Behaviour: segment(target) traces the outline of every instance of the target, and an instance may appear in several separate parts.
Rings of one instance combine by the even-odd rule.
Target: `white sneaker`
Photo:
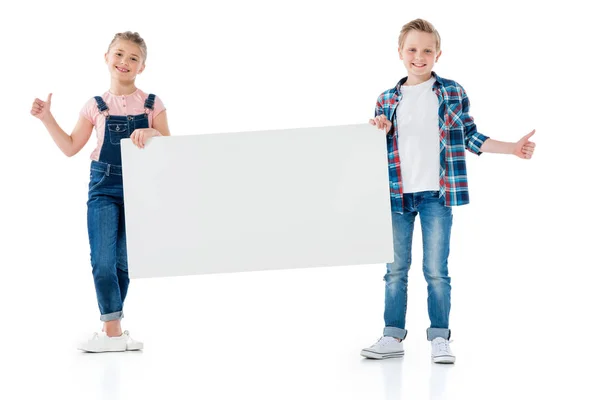
[[[143,343],[132,339],[128,331],[124,331],[122,335],[117,337],[108,337],[104,332],[100,333],[94,333],[92,337],[88,340],[79,344],[78,349],[87,352],[99,353],[102,352],[119,352],[141,350],[143,349]]]
[[[122,352],[127,350],[127,340],[128,336],[123,335],[116,337],[109,337],[104,333],[94,333],[92,337],[88,340],[79,344],[78,349],[87,352],[99,353],[100,352]]]
[[[134,340],[134,339],[130,337],[129,331],[125,330],[122,336],[124,336],[127,338],[126,345],[126,350],[129,351],[133,351],[142,350],[144,346],[142,342]]]
[[[375,359],[385,359],[389,358],[402,357],[404,354],[403,343],[398,341],[396,338],[388,336],[383,336],[374,344],[368,348],[364,348],[361,352],[361,356],[368,358]]]
[[[453,355],[449,345],[449,340],[440,337],[436,337],[431,341],[432,347],[432,359],[434,363],[453,364],[455,361],[455,356]]]

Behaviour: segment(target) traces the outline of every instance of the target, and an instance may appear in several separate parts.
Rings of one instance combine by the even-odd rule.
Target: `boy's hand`
[[[383,129],[386,133],[388,133],[392,126],[392,122],[387,119],[385,115],[381,114],[373,119],[370,119],[369,122],[370,124],[375,126],[379,129]]]
[[[535,133],[535,129],[515,143],[513,154],[520,158],[525,159],[530,159],[533,155],[535,147],[536,146],[534,142],[529,141],[529,138]]]
[[[47,118],[50,114],[51,101],[52,93],[50,93],[47,98],[45,102],[38,98],[35,99],[32,105],[31,114],[35,117],[43,121]]]
[[[161,136],[160,132],[155,129],[151,128],[144,128],[142,129],[137,129],[132,133],[130,137],[134,145],[135,145],[139,148],[144,148],[145,145],[148,138],[155,136]]]

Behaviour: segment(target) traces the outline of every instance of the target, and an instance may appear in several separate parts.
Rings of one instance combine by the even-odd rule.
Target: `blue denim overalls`
[[[145,114],[126,116],[110,115],[108,107],[100,96],[95,97],[99,111],[106,116],[104,141],[99,154],[99,161],[91,161],[91,167],[88,200],[88,227],[93,277],[102,321],[121,319],[123,315],[123,306],[129,283],[126,244],[121,153],[120,140],[129,138],[135,129],[149,128],[148,114],[154,107],[155,94],[150,94],[144,104]]]

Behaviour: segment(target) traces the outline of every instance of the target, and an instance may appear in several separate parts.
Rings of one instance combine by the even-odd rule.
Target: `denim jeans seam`
[[[443,226],[444,247],[449,247],[450,231],[452,224],[452,208],[446,208],[445,204],[435,192],[426,192],[415,197],[413,193],[406,197],[408,207],[403,210],[405,214],[410,213],[418,214],[421,220],[422,235],[435,234],[437,228],[430,232],[426,232],[423,220],[423,212],[429,222],[438,220]],[[399,281],[391,285],[386,285],[386,307],[385,318],[386,326],[394,326],[402,320],[406,321],[408,296],[408,284],[403,290],[403,299],[397,298],[397,304],[388,301],[388,294],[398,291],[394,285],[401,285]],[[405,257],[403,261],[408,263],[409,267],[412,262],[412,241],[413,231],[409,233],[405,229],[414,229],[410,222],[411,218],[407,215],[403,217],[393,214],[394,243],[396,247],[396,241],[403,237],[403,249],[408,246],[406,235],[410,237],[410,248],[406,249]],[[450,303],[449,292],[450,287],[445,288],[444,293],[448,290],[446,294],[441,293],[442,296],[447,296],[448,306],[436,306],[432,308],[429,287],[430,281],[425,273],[425,268],[422,268],[428,284],[428,310],[430,322],[439,326],[448,325]],[[427,243],[424,237],[423,242],[423,253],[429,249],[433,251],[437,247],[432,243]],[[445,272],[441,272],[444,276],[449,278],[447,268],[448,255],[445,255]],[[394,268],[401,260],[396,257],[389,267]],[[443,268],[432,259],[434,271]],[[423,262],[428,257],[423,254]],[[402,306],[404,313],[400,315]],[[401,224],[396,227],[396,223]],[[431,245],[435,247],[430,249]],[[443,331],[449,332],[449,329]]]
[[[108,176],[104,173],[101,179],[95,184],[91,187],[89,188],[89,192],[90,192],[94,191],[97,187],[103,183],[107,177]],[[98,171],[96,172],[100,172],[102,171]]]

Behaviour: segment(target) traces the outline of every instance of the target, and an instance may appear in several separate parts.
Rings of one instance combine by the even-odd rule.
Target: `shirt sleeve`
[[[86,102],[82,108],[79,114],[82,118],[83,117],[89,121],[92,125],[96,126],[96,118],[99,112],[94,98],[92,98]]]
[[[383,114],[384,115],[386,114],[383,106],[385,98],[386,98],[386,92],[384,92],[378,97],[375,108],[374,115],[376,117]],[[390,121],[392,122],[392,126],[387,134],[389,136],[393,135],[395,127],[394,121]],[[386,118],[391,118],[386,115]]]
[[[458,86],[462,101],[462,114],[461,119],[465,128],[464,135],[465,145],[466,149],[477,155],[482,154],[481,147],[483,144],[489,137],[483,134],[478,132],[474,120],[469,113],[470,107],[470,103],[467,94],[461,86]]]
[[[383,106],[383,102],[384,94],[382,93],[378,98],[376,104],[374,115],[376,117],[384,113]]]
[[[157,96],[155,96],[154,108],[152,112],[152,116],[153,120],[162,112],[166,110],[165,106],[161,99]]]

